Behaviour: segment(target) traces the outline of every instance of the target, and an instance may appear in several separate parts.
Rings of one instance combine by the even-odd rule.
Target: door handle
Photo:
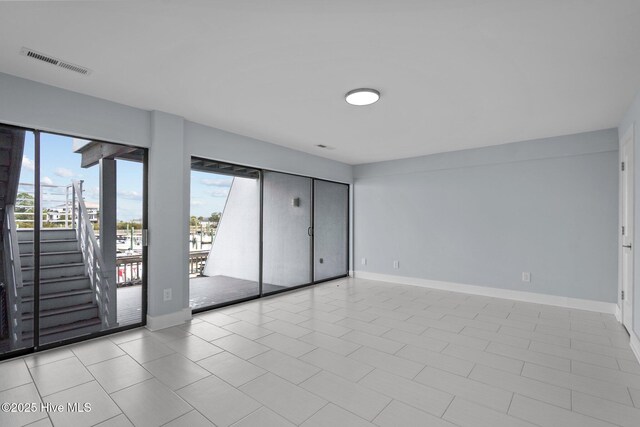
[[[632,245],[630,244],[628,245],[622,245],[623,248],[632,249]]]
[[[313,236],[313,229],[312,227],[308,227],[308,236]]]

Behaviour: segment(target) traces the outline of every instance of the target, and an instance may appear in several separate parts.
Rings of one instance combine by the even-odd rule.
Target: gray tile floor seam
[[[43,397],[39,390],[37,386],[35,386],[35,380],[31,371],[28,366],[27,366],[27,370],[31,378],[31,380],[34,385],[39,397],[41,402],[43,402]],[[49,413],[47,413],[47,419],[48,417],[50,423],[53,425],[53,421]],[[27,365],[26,362],[27,361],[22,360],[26,363],[24,364]]]

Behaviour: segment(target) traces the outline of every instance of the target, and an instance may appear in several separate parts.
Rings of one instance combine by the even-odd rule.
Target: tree
[[[219,222],[221,217],[221,213],[219,212],[213,212],[209,218],[209,221],[213,223],[217,223]]]
[[[21,192],[17,195],[15,211],[14,209],[16,223],[18,228],[33,228],[34,210],[34,197],[28,193],[24,192]]]
[[[137,230],[142,229],[142,223],[138,221],[118,221],[117,224],[117,229],[119,230],[123,230],[132,229]]]

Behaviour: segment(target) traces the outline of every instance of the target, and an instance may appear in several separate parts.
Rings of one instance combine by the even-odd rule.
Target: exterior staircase
[[[0,213],[3,213],[6,205],[15,203],[24,147],[24,132],[6,128],[0,128]],[[0,215],[0,230],[2,230],[4,215]]]
[[[87,334],[100,330],[102,325],[99,313],[99,308],[95,301],[90,279],[86,272],[86,268],[76,235],[76,229],[42,229],[40,247],[40,343],[44,344]],[[23,282],[22,293],[22,337],[25,343],[30,343],[33,337],[34,299],[34,246],[32,230],[17,230]]]

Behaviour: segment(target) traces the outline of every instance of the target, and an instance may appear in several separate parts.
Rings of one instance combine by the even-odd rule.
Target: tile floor
[[[629,348],[627,334],[611,315],[364,280],[346,279],[198,315],[189,324],[155,332],[139,329],[0,363],[0,402],[91,403],[91,411],[82,413],[56,412],[0,413],[0,426],[221,426],[446,426],[471,427],[522,426],[640,426],[640,366]]]

